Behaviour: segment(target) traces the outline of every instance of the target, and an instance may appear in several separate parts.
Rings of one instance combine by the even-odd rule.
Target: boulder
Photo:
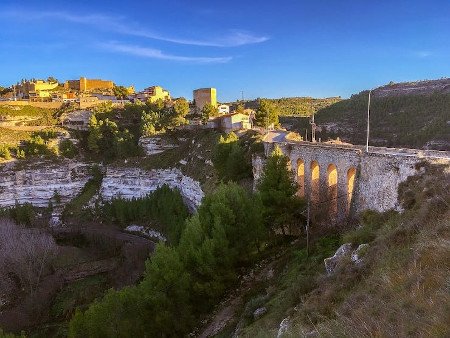
[[[267,308],[265,307],[261,307],[257,309],[256,309],[253,314],[254,319],[256,320],[263,316],[267,311]]]
[[[362,259],[365,255],[368,249],[369,245],[370,244],[360,244],[357,249],[352,252],[351,259],[354,264],[359,265],[362,263]]]
[[[324,259],[324,262],[326,270],[329,275],[333,274],[336,268],[342,260],[346,257],[352,256],[351,255],[352,251],[352,247],[351,243],[346,243],[339,247],[339,248],[333,256],[328,258]]]
[[[279,329],[277,334],[277,338],[279,338],[283,336],[288,330],[290,326],[290,321],[289,317],[285,317],[281,322],[279,326]]]

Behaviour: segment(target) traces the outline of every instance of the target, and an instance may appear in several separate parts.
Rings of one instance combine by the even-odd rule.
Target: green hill
[[[419,148],[445,150],[450,150],[450,79],[398,84],[392,84],[375,89],[372,96],[370,122],[370,144],[377,146]],[[345,141],[355,144],[365,144],[366,136],[368,91],[362,91],[348,99],[340,101],[317,111],[316,121],[320,129],[317,133],[317,137],[323,140],[339,137]],[[309,125],[309,119],[282,118],[281,123],[287,128],[299,131],[303,136]]]
[[[303,97],[291,97],[287,98],[271,99],[266,99],[276,106],[281,116],[299,116],[301,117],[310,116],[312,113],[329,106],[341,100],[342,99],[339,97],[321,98]],[[253,109],[257,109],[259,104],[259,99],[255,100],[245,102],[245,108]],[[232,104],[232,109],[236,107],[237,103]]]

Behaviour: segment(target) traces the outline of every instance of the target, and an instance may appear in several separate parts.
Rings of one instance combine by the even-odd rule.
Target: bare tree
[[[0,275],[16,279],[20,282],[20,286],[30,293],[33,293],[39,285],[42,277],[49,269],[57,251],[57,246],[52,236],[41,229],[25,228],[7,219],[0,219]],[[5,292],[9,282],[7,277],[3,282],[0,282],[0,292]]]

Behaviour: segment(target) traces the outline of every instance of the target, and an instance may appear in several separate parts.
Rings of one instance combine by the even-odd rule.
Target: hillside
[[[450,150],[450,78],[440,80],[391,84],[377,88],[373,92],[371,104],[370,127],[370,145],[378,146],[420,148],[442,150]],[[323,140],[339,137],[345,141],[356,144],[364,144],[366,139],[367,107],[368,91],[362,91],[348,99],[337,102],[318,111],[315,119],[320,128],[316,136]],[[305,128],[309,128],[309,121],[305,119],[282,118],[281,123],[287,128],[297,130],[304,136]]]
[[[450,333],[447,319],[449,299],[448,289],[449,249],[449,207],[448,172],[437,166],[423,165],[418,176],[411,177],[399,187],[400,199],[405,210],[402,214],[391,212],[384,213],[366,212],[359,220],[360,227],[350,230],[340,229],[338,233],[323,233],[323,229],[313,228],[314,233],[309,257],[302,239],[289,243],[269,259],[262,262],[250,273],[243,277],[241,287],[231,293],[228,299],[217,308],[203,333],[215,332],[220,337],[367,337],[446,336]],[[334,269],[327,272],[324,265],[324,258],[332,256],[338,247],[345,243],[350,243],[353,250],[362,244],[357,261],[343,255]]]
[[[341,97],[320,98],[301,97],[291,97],[287,98],[271,99],[266,99],[276,106],[281,116],[298,116],[302,117],[306,116],[310,116],[312,113],[329,106],[341,100]],[[245,108],[253,109],[257,109],[259,105],[258,100],[254,100],[250,101],[245,101]],[[234,105],[236,106],[236,102]]]

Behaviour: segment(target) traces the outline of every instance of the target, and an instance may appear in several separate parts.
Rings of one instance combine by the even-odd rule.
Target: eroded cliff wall
[[[108,167],[105,174],[100,191],[100,195],[107,200],[116,197],[120,197],[128,199],[142,197],[147,195],[166,183],[171,188],[175,188],[180,191],[186,204],[191,211],[195,211],[200,204],[204,194],[201,188],[200,183],[187,176],[183,175],[179,169],[168,169],[144,170],[137,168]]]
[[[0,207],[9,207],[18,204],[30,203],[38,207],[47,207],[52,199],[53,203],[57,195],[63,205],[78,194],[90,178],[89,164],[68,161],[64,161],[60,163],[35,163],[31,166],[20,168],[12,166],[6,166],[0,167]]]

